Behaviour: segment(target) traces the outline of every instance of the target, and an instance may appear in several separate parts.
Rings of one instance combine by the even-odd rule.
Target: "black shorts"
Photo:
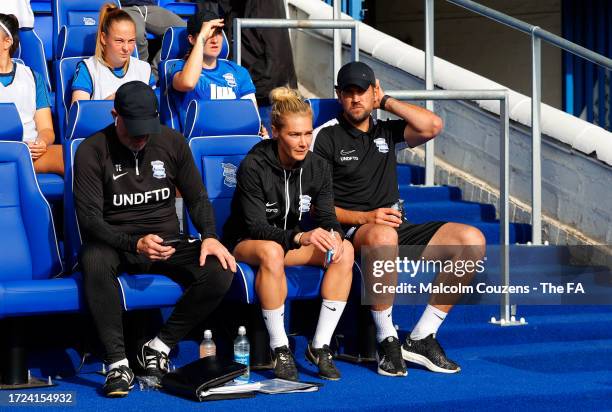
[[[419,224],[414,224],[404,220],[400,226],[396,229],[398,233],[398,241],[399,245],[420,245],[424,246],[428,244],[431,239],[441,226],[447,223],[443,221],[436,221]],[[345,233],[345,238],[352,242],[355,234],[362,225],[355,226],[343,225],[343,229]]]

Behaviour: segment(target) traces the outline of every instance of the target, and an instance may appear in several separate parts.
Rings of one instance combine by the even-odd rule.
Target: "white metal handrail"
[[[541,94],[541,39],[549,43],[601,66],[612,71],[612,60],[604,56],[571,42],[541,28],[527,23],[470,0],[445,0],[451,3],[530,35],[532,43],[532,223],[532,244],[537,245],[542,245],[541,230]],[[433,89],[433,72],[434,0],[425,0],[425,20],[426,40],[425,63],[426,68],[425,79],[427,89]],[[426,160],[425,164],[426,174],[426,185],[433,185],[434,162],[433,145],[430,148],[426,147]]]
[[[510,222],[509,213],[509,90],[388,90],[385,93],[400,100],[424,100],[428,101],[441,100],[498,100],[500,104],[500,175],[499,179],[500,191],[500,236],[499,240],[501,247],[500,255],[502,284],[506,286],[510,285],[509,260],[509,226]],[[511,316],[510,297],[509,292],[502,295],[500,306],[500,317],[505,320],[506,324],[510,323]]]

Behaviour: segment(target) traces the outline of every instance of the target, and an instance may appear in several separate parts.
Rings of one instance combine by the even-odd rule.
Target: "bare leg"
[[[46,152],[40,157],[34,161],[34,168],[36,173],[52,173],[64,176],[63,150],[61,145],[49,145]]]

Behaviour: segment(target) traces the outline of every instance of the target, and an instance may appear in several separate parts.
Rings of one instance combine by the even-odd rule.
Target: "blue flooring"
[[[450,314],[437,336],[450,357],[462,365],[460,374],[449,375],[432,373],[414,365],[410,365],[408,378],[393,378],[376,375],[375,364],[355,364],[337,361],[343,377],[339,382],[320,381],[314,368],[303,359],[306,336],[292,336],[301,379],[321,382],[325,385],[316,393],[276,395],[259,395],[251,399],[220,401],[201,404],[156,391],[140,391],[137,386],[126,399],[105,399],[99,392],[104,377],[94,373],[85,373],[55,381],[59,384],[51,391],[75,391],[77,404],[65,410],[134,410],[161,411],[198,409],[232,411],[264,410],[269,411],[358,410],[363,411],[408,410],[518,410],[609,410],[612,406],[612,323],[612,308],[603,306],[575,306],[521,307],[521,316],[526,316],[528,325],[519,327],[500,327],[487,323],[490,316],[498,316],[498,308],[461,306]],[[422,312],[422,307],[396,306],[393,319],[401,325],[400,337],[404,337]],[[196,357],[197,342],[182,342],[178,358],[174,360],[179,367]],[[271,372],[255,372],[251,374],[255,380],[271,377]]]

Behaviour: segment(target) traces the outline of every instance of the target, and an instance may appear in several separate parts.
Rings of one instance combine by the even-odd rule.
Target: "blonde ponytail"
[[[269,96],[272,103],[271,115],[271,125],[280,130],[283,126],[283,117],[289,114],[298,114],[307,115],[312,118],[313,114],[310,106],[297,91],[288,87],[277,87],[271,91]]]

